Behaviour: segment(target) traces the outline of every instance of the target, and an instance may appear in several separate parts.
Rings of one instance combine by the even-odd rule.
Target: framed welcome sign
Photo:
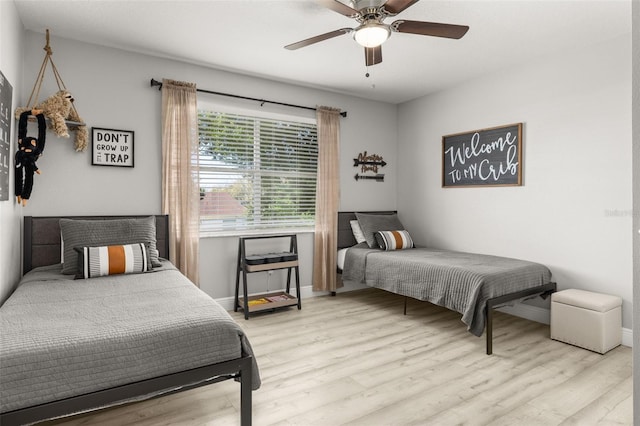
[[[522,186],[522,123],[508,125],[443,136],[442,140],[442,187],[506,186]]]

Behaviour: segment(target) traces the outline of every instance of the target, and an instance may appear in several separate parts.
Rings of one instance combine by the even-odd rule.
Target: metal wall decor
[[[384,174],[378,173],[380,168],[386,166],[387,163],[383,160],[383,157],[377,154],[369,154],[365,151],[360,153],[357,158],[354,158],[354,167],[360,167],[360,173],[356,173],[354,177],[356,181],[361,180],[374,180],[378,182],[384,182]],[[368,172],[376,173],[374,175],[364,175]]]

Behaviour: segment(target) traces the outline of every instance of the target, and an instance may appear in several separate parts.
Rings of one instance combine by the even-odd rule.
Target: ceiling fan
[[[390,36],[392,32],[406,33],[455,39],[459,39],[467,33],[469,27],[467,26],[408,20],[397,20],[388,25],[383,22],[387,17],[397,15],[419,0],[357,0],[351,0],[349,6],[337,0],[315,0],[319,4],[343,15],[356,20],[360,25],[356,28],[343,28],[313,37],[285,46],[286,49],[294,50],[345,34],[354,33],[354,39],[365,48],[365,58],[366,66],[371,66],[382,62],[381,46]]]

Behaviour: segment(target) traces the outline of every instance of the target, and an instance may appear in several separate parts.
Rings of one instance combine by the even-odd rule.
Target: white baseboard
[[[633,331],[632,329],[624,328],[623,326],[622,331],[622,345],[632,348],[633,348]]]
[[[502,312],[522,318],[541,323],[549,325],[550,323],[550,310],[530,305],[519,303],[515,303],[517,304],[497,308],[497,310]]]
[[[550,324],[550,312],[548,309],[521,303],[517,303],[513,305],[501,307],[496,310],[522,318],[548,325]],[[633,348],[633,330],[622,327],[622,345]],[[307,286],[301,286],[301,291],[302,299],[329,294],[329,292],[314,292],[311,285]],[[358,285],[353,283],[348,282],[336,292],[339,293],[367,288],[370,288],[363,284]],[[233,310],[234,297],[228,297],[215,300],[227,310]]]

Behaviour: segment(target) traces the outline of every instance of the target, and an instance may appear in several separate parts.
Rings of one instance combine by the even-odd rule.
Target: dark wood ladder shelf
[[[297,239],[296,234],[285,234],[283,235],[275,235],[248,237],[241,237],[239,241],[235,290],[234,311],[243,310],[245,319],[249,319],[249,313],[271,310],[296,305],[301,310],[301,304]],[[279,269],[287,269],[286,291],[271,292],[252,295],[248,295],[247,284],[247,274],[251,273],[277,270]],[[277,238],[289,238],[290,242],[289,252],[247,256],[246,251],[246,241],[262,239],[274,239]],[[290,294],[292,269],[295,272],[296,297]],[[242,296],[240,296],[240,284],[242,276]]]

